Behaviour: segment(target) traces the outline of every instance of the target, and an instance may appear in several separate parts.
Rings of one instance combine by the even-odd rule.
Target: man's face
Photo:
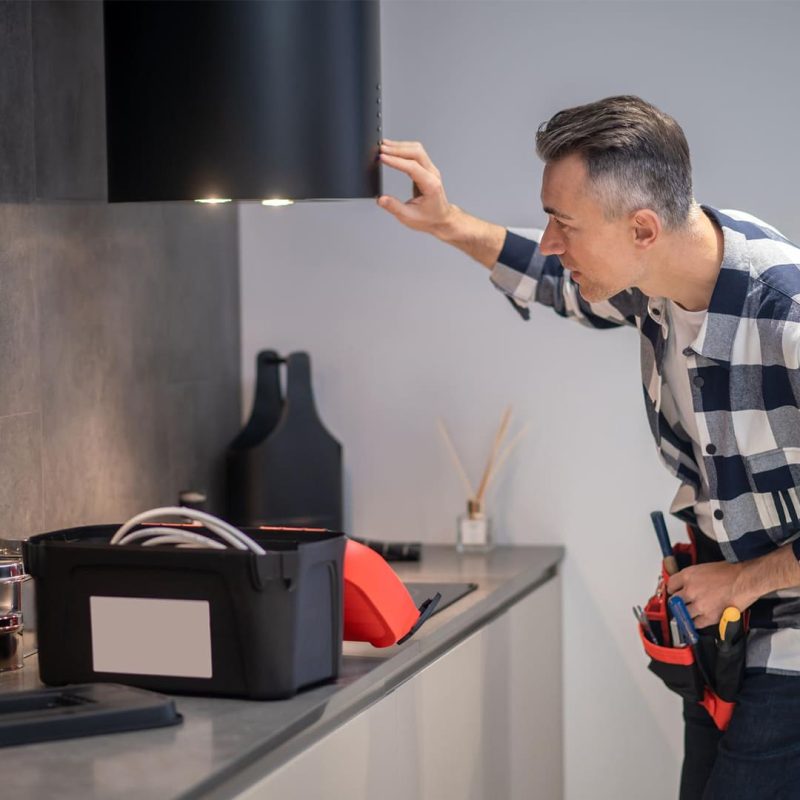
[[[544,210],[550,218],[540,243],[540,250],[545,255],[556,255],[578,285],[583,298],[590,302],[602,301],[626,289],[639,285],[643,277],[644,269],[641,250],[635,247],[635,227],[631,215],[623,215],[618,219],[610,221],[605,218],[601,204],[591,191],[585,163],[581,155],[573,154],[559,160],[547,163],[544,169],[541,198]]]

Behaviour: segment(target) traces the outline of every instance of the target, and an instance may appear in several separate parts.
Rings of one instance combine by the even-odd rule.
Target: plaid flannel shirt
[[[708,479],[714,537],[727,561],[736,562],[759,557],[788,542],[800,556],[800,407],[800,249],[771,226],[743,212],[702,208],[723,229],[724,257],[705,320],[694,343],[685,350],[701,451]],[[661,459],[681,483],[671,509],[680,519],[696,524],[693,508],[701,478],[693,447],[676,418],[669,418],[661,402],[669,387],[661,378],[669,331],[664,298],[647,297],[637,289],[629,289],[603,302],[587,303],[556,256],[542,256],[537,245],[542,231],[509,231],[490,280],[521,309],[533,301],[552,307],[557,313],[594,328],[636,327],[641,335],[641,365],[646,413]],[[769,594],[752,606],[747,668],[775,673],[800,674],[800,587]]]

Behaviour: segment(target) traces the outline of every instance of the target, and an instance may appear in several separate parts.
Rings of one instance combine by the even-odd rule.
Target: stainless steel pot
[[[25,574],[22,561],[17,558],[0,558],[0,672],[23,667],[23,627],[22,604],[22,584],[30,577]]]
[[[23,626],[21,613],[0,614],[0,672],[19,669],[24,666],[23,645]]]
[[[19,559],[9,558],[0,558],[0,615],[16,611],[21,611],[21,584],[26,578],[23,565]]]

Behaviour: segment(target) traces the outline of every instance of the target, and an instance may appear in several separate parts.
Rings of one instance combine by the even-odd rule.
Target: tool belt
[[[720,648],[717,626],[698,630],[699,640],[696,646],[687,645],[674,646],[671,634],[667,589],[668,575],[663,567],[655,594],[647,602],[644,612],[657,643],[650,641],[642,625],[638,626],[643,647],[650,660],[648,668],[672,690],[688,701],[698,703],[706,709],[719,730],[727,730],[735,705],[735,699],[741,686],[745,662],[748,614],[744,614],[742,632],[738,639],[724,649]],[[697,562],[697,548],[693,531],[688,527],[691,543],[677,543],[673,549],[680,570]]]

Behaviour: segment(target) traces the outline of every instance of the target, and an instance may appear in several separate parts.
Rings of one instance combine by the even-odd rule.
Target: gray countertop
[[[563,555],[563,547],[499,547],[485,555],[458,555],[452,547],[425,546],[421,562],[392,564],[404,581],[445,582],[466,581],[478,583],[478,589],[432,617],[408,643],[379,650],[362,643],[345,643],[343,665],[338,681],[302,692],[292,699],[272,702],[179,696],[174,699],[185,722],[175,727],[6,748],[0,750],[4,796],[19,798],[55,798],[88,800],[92,798],[160,799],[175,798],[230,798],[382,697],[553,576]],[[33,657],[27,660],[25,670],[0,675],[0,693],[40,686]]]

